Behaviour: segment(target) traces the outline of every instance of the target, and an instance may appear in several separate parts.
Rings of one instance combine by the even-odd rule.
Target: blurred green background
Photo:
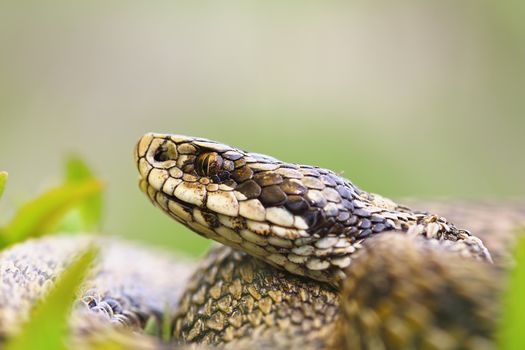
[[[36,193],[60,182],[64,158],[72,152],[82,155],[108,184],[105,199],[104,232],[192,253],[203,253],[209,242],[188,231],[154,208],[138,189],[132,155],[133,144],[145,132],[152,131],[208,137],[255,152],[268,154],[286,161],[318,165],[342,172],[364,189],[396,198],[417,197],[491,198],[525,196],[523,183],[525,139],[525,24],[521,1],[410,1],[248,1],[214,2],[19,1],[3,0],[0,6],[0,169],[10,172],[10,182],[0,208],[3,218]]]

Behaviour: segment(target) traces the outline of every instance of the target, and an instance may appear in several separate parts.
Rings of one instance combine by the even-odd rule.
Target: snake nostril
[[[163,162],[171,160],[176,160],[177,156],[177,153],[176,148],[174,144],[170,142],[168,142],[159,146],[157,150],[155,152],[153,158],[156,162]]]
[[[154,160],[158,162],[163,162],[169,160],[166,150],[161,147],[155,152],[154,156]]]

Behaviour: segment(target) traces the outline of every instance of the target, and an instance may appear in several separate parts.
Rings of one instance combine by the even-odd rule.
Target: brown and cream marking
[[[481,258],[491,259],[480,241],[467,231],[457,229],[443,218],[413,211],[381,196],[363,191],[346,179],[329,170],[313,166],[286,163],[269,156],[247,152],[206,139],[177,135],[148,133],[139,140],[135,152],[135,158],[140,176],[140,188],[157,207],[199,234],[250,254],[292,273],[336,284],[344,275],[343,269],[351,264],[353,253],[361,247],[362,241],[375,234],[395,230],[442,240],[468,240]]]

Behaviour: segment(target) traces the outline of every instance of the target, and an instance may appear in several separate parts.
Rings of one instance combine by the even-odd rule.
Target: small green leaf
[[[8,339],[5,345],[5,350],[42,349],[66,349],[65,341],[67,334],[69,313],[77,290],[86,275],[89,266],[93,261],[97,254],[97,248],[90,247],[64,271],[57,281],[55,286],[44,299],[35,306],[31,317],[18,334]]]
[[[99,192],[85,198],[74,207],[69,210],[57,224],[53,231],[73,232],[88,231],[96,231],[100,229],[100,223],[102,215],[102,193]],[[67,183],[77,184],[87,180],[92,180],[96,179],[93,173],[85,162],[77,156],[70,156],[67,161],[65,167],[65,179]]]
[[[73,207],[63,215],[61,219],[54,225],[49,229],[49,232],[66,232],[70,233],[90,231],[86,229],[86,224],[79,208],[77,207]]]
[[[2,196],[4,191],[5,185],[7,181],[8,177],[8,173],[4,171],[0,171],[0,199]]]
[[[516,262],[514,269],[510,272],[510,277],[506,292],[503,296],[503,315],[502,320],[499,326],[499,349],[510,350],[520,350],[525,349],[525,333],[523,327],[525,323],[525,237],[522,237],[518,240],[514,255]],[[522,231],[522,236],[525,232]]]
[[[87,348],[93,350],[126,350],[130,348],[130,344],[120,339],[107,338],[107,339],[93,339]],[[136,348],[140,348],[138,345]]]
[[[94,178],[94,174],[86,163],[78,156],[74,155],[70,155],[67,159],[65,167],[66,180],[70,182],[77,182],[82,181],[88,179]]]
[[[170,315],[170,310],[168,304],[166,304],[164,309],[162,321],[162,338],[165,343],[169,343],[171,341],[172,333],[172,319]]]
[[[103,186],[101,182],[97,180],[88,180],[77,183],[69,183],[53,189],[47,192],[21,207],[9,224],[0,231],[2,240],[6,244],[13,244],[24,240],[30,237],[40,236],[46,234],[71,207],[73,207],[86,198],[100,192]]]
[[[146,336],[143,334],[138,334],[130,329],[123,328],[117,329],[109,327],[99,332],[82,338],[83,342],[81,345],[83,349],[98,350],[117,350],[140,349],[169,349],[166,347],[161,347],[159,343],[154,338]]]
[[[158,337],[160,332],[159,325],[159,324],[155,316],[150,316],[147,321],[144,327],[144,333],[151,336]]]

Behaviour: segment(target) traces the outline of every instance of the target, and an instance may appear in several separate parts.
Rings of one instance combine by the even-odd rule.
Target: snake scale
[[[88,242],[95,242],[102,247],[102,253],[79,294],[71,319],[72,344],[86,346],[105,336],[113,337],[128,347],[143,348],[183,347],[196,343],[201,347],[216,346],[235,349],[249,348],[364,349],[489,349],[494,347],[494,332],[499,316],[499,296],[515,232],[525,221],[525,203],[518,201],[485,203],[435,202],[413,204],[452,219],[400,205],[384,197],[366,192],[332,171],[316,167],[285,163],[268,156],[247,152],[209,140],[185,136],[149,133],[140,139],[135,149],[135,159],[139,172],[139,186],[155,206],[195,232],[223,244],[214,247],[190,276],[191,263],[179,261],[169,254],[136,246],[114,239],[85,236],[57,236],[28,241],[0,254],[0,331],[4,337],[16,331],[20,321],[28,317],[30,306],[43,295],[59,274]],[[173,340],[167,344],[143,333],[147,323],[159,323],[167,307],[171,320]],[[491,252],[477,236],[460,227],[468,228],[484,240]]]

